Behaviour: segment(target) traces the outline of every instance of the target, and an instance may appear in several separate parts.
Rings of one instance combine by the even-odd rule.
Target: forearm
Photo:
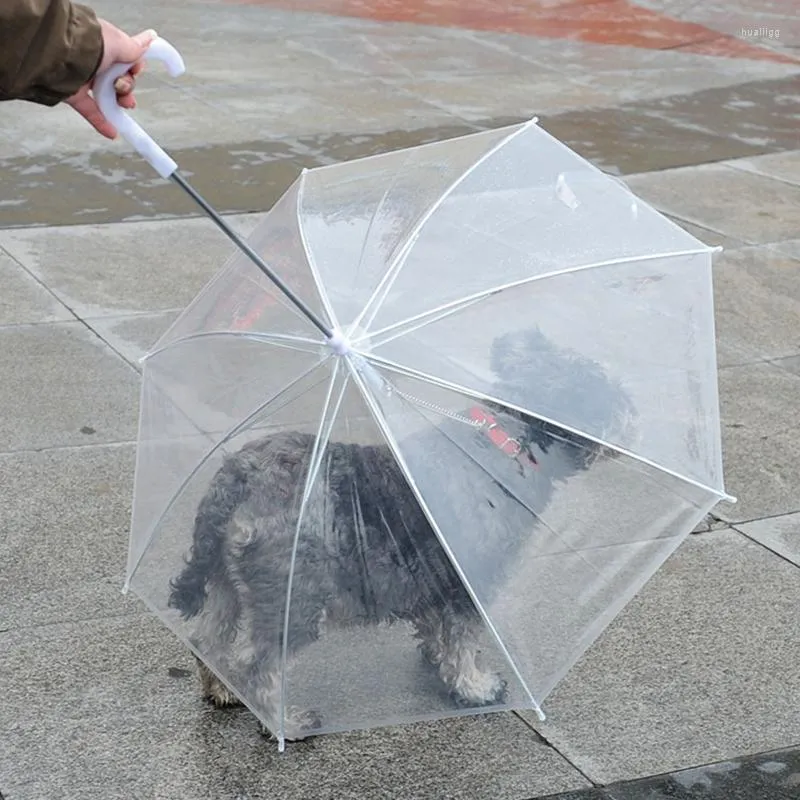
[[[0,0],[0,100],[22,99],[46,105],[54,105],[72,95],[93,77],[103,53],[103,43],[100,26],[92,9],[63,0]]]

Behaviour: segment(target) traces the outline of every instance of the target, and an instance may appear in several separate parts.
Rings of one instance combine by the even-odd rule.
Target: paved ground
[[[130,29],[154,26],[185,53],[190,74],[173,82],[154,71],[141,90],[139,118],[173,153],[198,186],[246,232],[301,168],[539,116],[544,126],[709,243],[726,247],[716,266],[717,320],[727,485],[740,504],[720,507],[666,564],[547,700],[548,723],[510,713],[327,737],[292,747],[282,756],[259,736],[248,712],[214,712],[198,701],[188,653],[132,598],[120,596],[129,518],[139,384],[136,360],[231,251],[226,242],[174,188],[156,179],[123,145],[103,143],[67,111],[12,105],[0,107],[0,565],[0,791],[7,800],[146,798],[427,798],[609,800],[692,798],[783,800],[800,797],[800,652],[796,610],[800,601],[800,434],[796,424],[800,391],[800,25],[794,0],[721,0],[712,4],[659,0],[535,0],[506,4],[484,0],[325,0],[252,3],[100,1],[97,8]]]

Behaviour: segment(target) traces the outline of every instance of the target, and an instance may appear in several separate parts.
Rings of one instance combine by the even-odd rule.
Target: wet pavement
[[[798,411],[800,392],[800,38],[795,0],[728,0],[705,4],[678,0],[525,0],[507,4],[483,0],[314,0],[310,2],[174,2],[99,0],[98,11],[131,30],[154,26],[184,53],[189,73],[174,81],[154,66],[142,82],[137,119],[171,151],[190,180],[246,234],[304,167],[321,165],[539,117],[541,125],[707,243],[725,247],[714,265],[726,486],[740,503],[720,506],[664,566],[547,699],[545,724],[524,713],[493,715],[322,737],[277,753],[245,710],[213,711],[198,699],[191,657],[133,598],[120,596],[129,523],[139,392],[138,360],[226,259],[232,247],[174,186],[159,180],[124,144],[103,142],[67,109],[0,105],[0,692],[0,795],[7,800],[63,798],[461,798],[503,800],[787,800],[800,798],[800,490]]]
[[[755,800],[797,800],[800,783],[800,752],[796,750],[782,750],[708,765],[627,783],[610,785],[604,789],[591,789],[551,796],[542,800]]]

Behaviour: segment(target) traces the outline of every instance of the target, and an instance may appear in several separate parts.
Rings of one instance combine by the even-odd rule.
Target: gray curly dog
[[[505,680],[478,664],[478,639],[484,622],[388,446],[328,442],[313,493],[305,504],[300,535],[296,537],[301,501],[315,442],[313,434],[280,431],[249,443],[225,459],[199,505],[186,567],[171,583],[170,605],[186,620],[199,617],[192,642],[198,652],[213,655],[215,666],[266,718],[268,730],[289,740],[301,739],[324,726],[319,714],[312,709],[280,708],[287,587],[292,578],[286,658],[292,658],[320,637],[323,626],[350,627],[406,622],[414,626],[421,654],[436,672],[454,704],[469,708],[503,704],[507,693]],[[608,454],[602,445],[540,419],[488,402],[480,409],[518,444],[513,451],[493,445],[485,431],[449,418],[425,434],[426,441],[403,450],[425,459],[426,493],[456,484],[463,501],[451,518],[478,532],[462,567],[465,574],[476,564],[495,591],[502,591],[503,576],[521,545],[519,531],[537,527],[535,513],[548,503],[555,486]],[[633,419],[632,401],[598,364],[552,344],[537,328],[497,338],[492,349],[492,366],[504,398],[519,396],[533,380],[546,389],[552,407],[566,404],[611,438]],[[238,699],[207,665],[199,662],[203,693],[219,707],[238,703]],[[453,452],[477,452],[482,469],[475,469],[475,459],[453,457]],[[517,481],[526,500],[520,503],[508,488]],[[437,460],[448,467],[435,470]]]

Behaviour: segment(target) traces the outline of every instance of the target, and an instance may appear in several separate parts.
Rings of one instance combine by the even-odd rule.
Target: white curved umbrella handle
[[[133,65],[120,63],[113,65],[106,71],[96,77],[93,84],[93,93],[101,111],[108,120],[116,127],[120,134],[163,178],[169,178],[177,168],[177,164],[128,114],[118,103],[114,84],[116,80],[130,69]],[[185,64],[179,52],[165,39],[157,38],[152,42],[142,59],[162,61],[173,78],[185,73]]]

